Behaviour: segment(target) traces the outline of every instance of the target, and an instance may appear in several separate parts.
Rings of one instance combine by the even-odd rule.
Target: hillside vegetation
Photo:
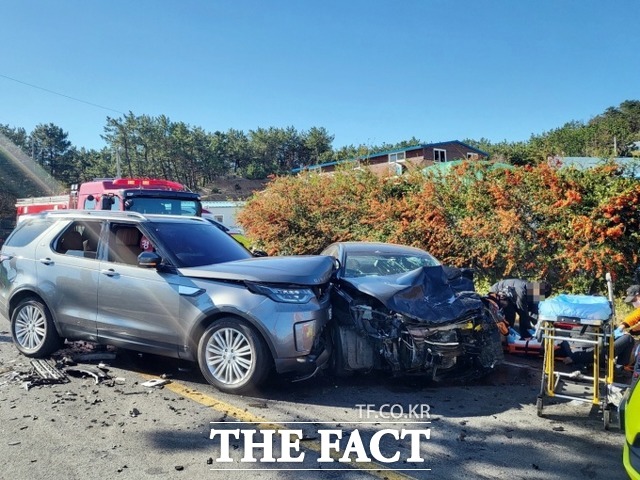
[[[638,155],[640,140],[640,101],[630,99],[586,121],[574,121],[521,142],[463,139],[467,143],[488,152],[492,159],[523,168],[467,173],[482,166],[468,165],[453,170],[444,178],[426,178],[418,172],[399,178],[381,179],[363,171],[340,173],[330,178],[316,175],[288,176],[293,168],[363,156],[426,142],[415,138],[394,144],[347,146],[333,149],[333,136],[323,128],[314,127],[305,132],[289,128],[261,128],[247,132],[234,130],[212,132],[161,116],[136,115],[130,113],[119,118],[107,118],[103,137],[108,145],[100,150],[89,150],[72,145],[66,132],[53,124],[40,124],[30,133],[19,127],[0,125],[0,130],[57,180],[67,185],[99,177],[127,176],[164,178],[178,181],[214,200],[252,198],[239,220],[251,236],[270,253],[316,253],[331,241],[358,239],[389,241],[423,246],[447,263],[472,267],[487,281],[507,276],[546,278],[567,289],[587,291],[597,287],[606,271],[614,271],[623,284],[633,277],[637,263],[637,219],[638,183],[612,165],[584,172],[550,169],[545,162],[549,156],[595,156],[603,158]],[[5,217],[13,215],[13,198],[5,194],[0,203]],[[6,173],[2,174],[4,185],[12,184]],[[264,191],[250,195],[266,183]]]
[[[429,142],[457,139],[454,131],[448,139],[410,139],[394,144],[344,146],[338,149],[333,148],[334,137],[323,127],[313,127],[306,131],[299,131],[293,127],[281,128],[260,128],[247,132],[231,129],[225,132],[209,132],[180,121],[176,122],[163,115],[155,117],[130,113],[119,118],[107,118],[103,136],[107,145],[101,150],[89,150],[70,144],[68,134],[54,124],[41,124],[28,134],[23,128],[0,125],[0,131],[31,156],[56,179],[67,185],[100,177],[115,177],[119,171],[121,176],[164,178],[180,182],[197,191],[218,179],[231,175],[251,179],[264,179],[271,175],[289,174],[293,168],[371,155],[377,152]],[[630,156],[636,151],[635,142],[640,141],[640,100],[622,102],[618,107],[612,107],[586,122],[571,121],[556,129],[536,135],[525,142],[492,142],[485,139],[463,139],[468,143],[488,152],[493,159],[517,165],[536,165],[551,155],[608,157]]]

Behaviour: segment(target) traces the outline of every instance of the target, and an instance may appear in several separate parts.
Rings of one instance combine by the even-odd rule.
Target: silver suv
[[[241,244],[202,218],[144,215],[132,212],[68,211],[42,213],[23,220],[7,239],[0,253],[0,313],[10,320],[12,337],[18,350],[28,357],[44,357],[57,350],[65,339],[80,339],[197,362],[206,380],[223,392],[240,393],[253,389],[263,382],[272,366],[280,373],[310,375],[329,358],[321,333],[330,317],[329,281],[334,269],[334,260],[327,256],[314,256],[255,258]]]

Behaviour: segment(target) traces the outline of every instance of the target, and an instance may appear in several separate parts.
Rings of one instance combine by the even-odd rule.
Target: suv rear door
[[[99,232],[102,224],[99,220],[77,220],[71,222],[50,238],[46,237],[37,244],[34,257],[39,291],[55,318],[62,337],[96,339],[96,321],[99,262],[95,259],[95,252],[85,252],[85,246],[90,232]],[[65,222],[61,221],[56,224],[61,225]]]

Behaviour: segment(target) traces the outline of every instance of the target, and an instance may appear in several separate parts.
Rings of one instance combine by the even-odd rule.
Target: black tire
[[[223,392],[236,394],[245,393],[255,390],[264,382],[271,367],[272,361],[270,354],[261,336],[250,326],[242,320],[230,318],[225,318],[215,322],[208,327],[201,337],[198,346],[198,364],[203,375],[208,382]]]
[[[57,332],[53,323],[52,317],[47,306],[38,299],[32,297],[21,300],[13,312],[11,319],[11,332],[14,343],[19,351],[26,356],[39,358],[46,357],[60,348],[63,343]]]

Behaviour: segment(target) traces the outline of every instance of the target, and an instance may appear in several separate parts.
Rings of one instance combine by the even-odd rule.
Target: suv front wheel
[[[263,382],[270,368],[270,356],[267,348],[259,334],[244,321],[228,318],[219,320],[210,325],[200,339],[198,347],[198,361],[201,371],[208,382],[220,390],[229,393],[243,393],[253,390]]]
[[[21,301],[14,310],[11,321],[11,331],[13,340],[18,350],[27,357],[44,357],[59,349],[62,343],[53,323],[51,315],[47,307],[39,300],[35,298],[26,298]]]

